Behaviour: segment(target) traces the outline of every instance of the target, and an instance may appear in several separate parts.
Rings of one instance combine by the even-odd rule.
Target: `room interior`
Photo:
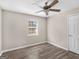
[[[0,56],[4,58],[8,57],[6,56],[9,56],[9,59],[79,59],[79,43],[78,45],[79,40],[77,40],[78,38],[78,32],[79,14],[79,0],[0,0]],[[49,7],[45,9],[46,6],[44,5],[49,5],[54,1],[59,1],[55,4],[57,5],[52,6],[51,9],[55,9],[55,11],[49,11]],[[40,56],[38,55],[40,51],[40,53],[42,53],[43,52],[44,54],[40,54]],[[55,12],[56,10],[61,11],[59,12]],[[61,55],[66,55],[64,56],[59,56]],[[74,40],[70,40],[68,39],[72,39]],[[71,38],[73,36],[75,37]],[[73,38],[75,38],[75,40],[73,39]],[[52,53],[50,52],[53,51]],[[20,56],[15,56],[18,55]],[[54,57],[49,57],[52,56]],[[55,49],[55,53],[54,51]],[[45,4],[46,3],[48,4]],[[72,32],[74,33],[71,33]],[[35,50],[32,50],[33,49]]]

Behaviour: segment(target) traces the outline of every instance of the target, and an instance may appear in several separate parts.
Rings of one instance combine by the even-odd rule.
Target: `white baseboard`
[[[68,49],[56,44],[55,44],[51,42],[47,42],[50,44],[56,46],[65,50],[69,50]]]
[[[15,50],[28,47],[40,44],[47,43],[51,44],[52,45],[56,46],[65,50],[69,50],[68,49],[61,46],[53,43],[51,42],[43,41],[45,42],[41,42],[33,44],[23,46],[14,48],[1,51],[0,56],[3,55],[1,54],[6,52]]]
[[[3,52],[1,50],[0,55],[1,56]]]
[[[6,52],[15,50],[28,47],[40,44],[47,43],[47,41],[43,41],[45,42],[41,42],[33,44],[23,46],[10,49],[6,50],[3,50],[0,55],[3,55],[1,54]]]
[[[0,52],[0,57],[2,55]]]

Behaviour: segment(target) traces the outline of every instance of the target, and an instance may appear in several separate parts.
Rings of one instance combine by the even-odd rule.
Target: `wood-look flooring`
[[[28,47],[29,48],[18,49],[14,51],[10,51],[2,54],[2,57],[6,57],[6,59],[79,59],[79,55],[71,52],[69,52],[57,47],[49,44],[47,43],[43,43],[45,44],[42,44],[34,46]]]

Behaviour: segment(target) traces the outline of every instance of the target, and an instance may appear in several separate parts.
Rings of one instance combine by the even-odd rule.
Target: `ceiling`
[[[33,3],[36,3],[42,6],[44,6],[44,3],[48,0],[0,0],[0,7],[7,10],[19,12],[29,14],[35,15],[39,16],[46,17],[45,13],[43,12],[39,13],[35,13],[38,11],[42,9],[40,8],[35,4]],[[60,0],[58,1],[60,2],[51,8],[61,9],[61,12],[59,13],[70,10],[74,8],[79,7],[79,0]],[[49,15],[50,16],[57,14],[60,14],[55,12],[50,12]],[[48,3],[50,3],[54,0],[50,0],[50,2]]]

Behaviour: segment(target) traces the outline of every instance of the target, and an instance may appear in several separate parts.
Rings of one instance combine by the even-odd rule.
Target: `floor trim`
[[[45,42],[41,42],[33,44],[23,46],[14,48],[1,51],[0,56],[3,55],[1,54],[9,51],[12,51],[18,49],[24,48],[36,45],[46,43],[48,43],[52,45],[56,46],[65,50],[69,50],[68,49],[61,46],[53,43],[51,42],[43,41]]]
[[[2,54],[2,50],[0,53],[0,57]]]
[[[68,49],[56,44],[55,44],[51,42],[47,42],[50,44],[58,47],[68,51]]]
[[[24,48],[36,45],[46,43],[48,42],[46,41],[42,42],[41,42],[33,44],[23,46],[10,49],[4,50],[2,51],[0,55],[3,55],[1,54],[9,51],[12,51],[18,49]]]

